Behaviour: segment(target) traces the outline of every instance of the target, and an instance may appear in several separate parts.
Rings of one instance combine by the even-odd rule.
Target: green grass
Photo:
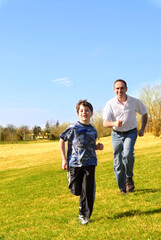
[[[77,219],[78,215],[79,197],[73,196],[69,191],[67,185],[66,171],[61,170],[61,161],[58,142],[25,145],[0,145],[1,156],[0,161],[0,240],[4,240],[53,239],[70,240],[95,239],[100,240],[107,239],[111,240],[114,239],[141,240],[139,239],[152,240],[161,239],[161,139],[148,135],[143,138],[138,138],[135,150],[135,156],[134,179],[136,188],[135,192],[124,195],[119,195],[119,191],[117,187],[112,165],[112,153],[110,137],[101,139],[105,146],[103,151],[98,152],[98,165],[96,169],[96,199],[90,225],[84,226],[80,225]]]

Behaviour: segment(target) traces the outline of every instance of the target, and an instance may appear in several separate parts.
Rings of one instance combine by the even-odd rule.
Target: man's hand
[[[140,129],[138,133],[138,134],[140,137],[144,136],[144,130]]]
[[[119,120],[117,121],[116,122],[116,127],[122,127],[123,120]]]

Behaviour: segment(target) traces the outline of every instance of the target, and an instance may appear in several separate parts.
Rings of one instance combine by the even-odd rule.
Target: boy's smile
[[[84,124],[89,125],[91,116],[93,115],[93,111],[92,113],[91,110],[88,108],[90,107],[84,106],[81,104],[79,110],[77,114],[81,123]]]

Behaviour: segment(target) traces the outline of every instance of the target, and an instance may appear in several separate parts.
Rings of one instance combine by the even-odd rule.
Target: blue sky
[[[125,79],[128,84],[128,94],[138,98],[142,88],[148,85],[152,85],[161,84],[161,0],[137,0],[133,1],[127,0],[43,0],[0,0],[0,87],[1,91],[0,96],[0,125],[14,124],[15,126],[28,125],[31,129],[34,125],[38,125],[43,128],[48,120],[53,123],[58,120],[60,123],[77,121],[75,106],[79,99],[86,99],[93,104],[95,112],[103,109],[107,101],[114,96],[113,87],[113,83],[116,79],[121,78]]]

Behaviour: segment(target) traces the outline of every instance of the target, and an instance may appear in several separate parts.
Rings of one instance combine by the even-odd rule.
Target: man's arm
[[[112,122],[113,121],[103,120],[103,126],[107,128],[114,127],[121,127],[122,125],[123,120],[114,121]]]
[[[67,169],[67,161],[65,153],[65,141],[62,139],[60,139],[59,146],[60,146],[60,150],[62,158],[62,169],[65,170]]]
[[[141,129],[139,131],[139,136],[144,136],[144,133],[148,118],[148,114],[146,113],[147,114],[143,114],[141,118]]]

